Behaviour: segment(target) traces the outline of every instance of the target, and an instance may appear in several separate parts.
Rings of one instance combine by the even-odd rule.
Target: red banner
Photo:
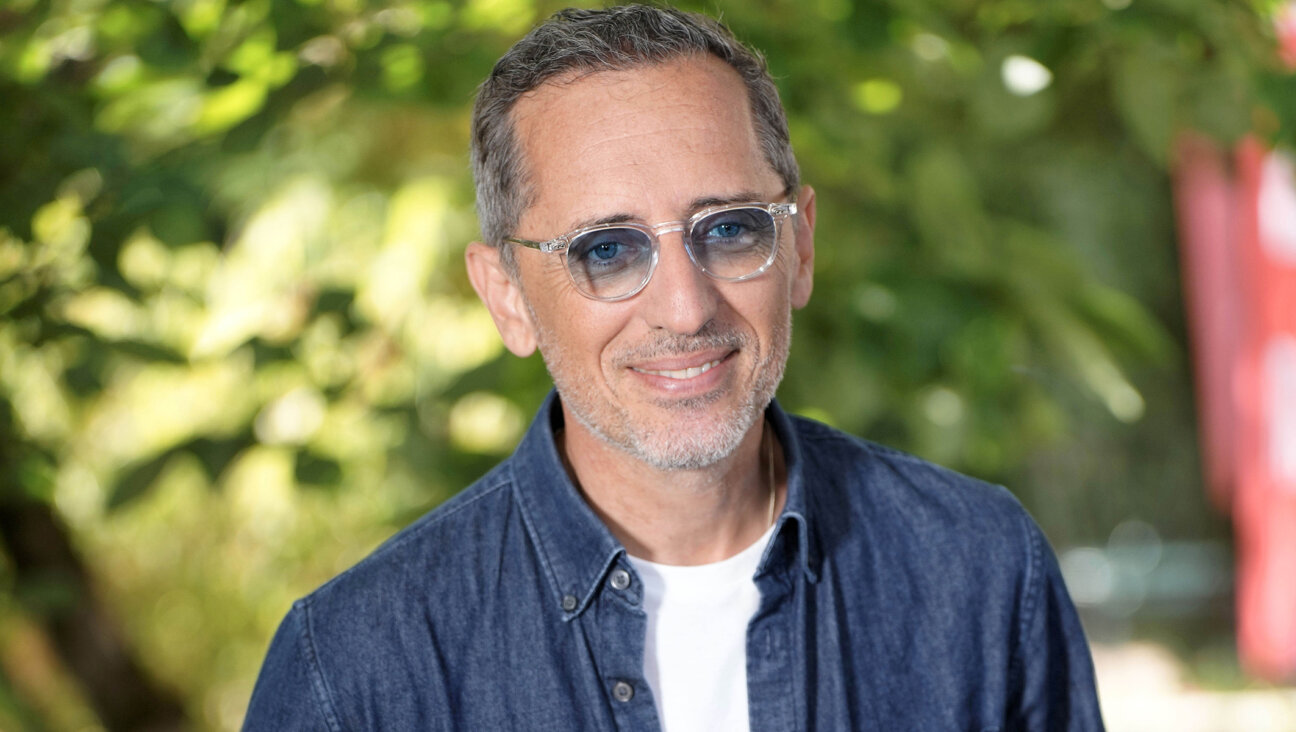
[[[1252,673],[1275,680],[1296,678],[1296,156],[1266,149],[1253,139],[1240,145],[1232,161],[1203,141],[1190,139],[1181,144],[1176,187],[1187,302],[1191,321],[1207,479],[1215,501],[1232,512],[1236,531],[1238,567],[1237,594],[1239,652],[1246,668]]]

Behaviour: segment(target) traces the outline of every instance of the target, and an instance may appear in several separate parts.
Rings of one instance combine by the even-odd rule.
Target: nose
[[[670,232],[660,238],[658,262],[652,278],[639,297],[642,301],[643,317],[651,327],[664,329],[676,334],[691,335],[696,333],[715,317],[720,298],[715,281],[700,271],[693,263],[684,245],[682,232]]]

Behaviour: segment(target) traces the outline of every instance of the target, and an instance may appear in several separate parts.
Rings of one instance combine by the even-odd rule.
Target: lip
[[[678,393],[684,391],[705,390],[712,388],[724,378],[723,374],[729,370],[726,368],[736,351],[722,349],[695,353],[668,359],[659,359],[629,365],[628,370],[641,380],[656,388]]]
[[[659,376],[679,380],[694,378],[703,374],[722,363],[723,359],[717,359],[698,366],[693,366],[680,369],[649,369],[638,367],[630,367],[637,372],[652,376]]]
[[[634,363],[627,366],[633,370],[641,373],[664,372],[676,372],[707,367],[713,367],[731,356],[734,351],[730,349],[710,349],[705,351],[699,351],[668,358],[662,358]]]

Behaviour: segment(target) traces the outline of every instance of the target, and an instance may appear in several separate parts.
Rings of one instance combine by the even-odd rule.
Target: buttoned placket
[[[641,585],[625,557],[625,551],[591,511],[567,476],[553,438],[554,416],[559,406],[553,393],[541,412],[548,416],[538,423],[539,433],[522,441],[515,460],[528,469],[515,471],[515,491],[533,538],[554,581],[554,608],[580,638],[577,642],[587,650],[589,665],[570,672],[592,672],[585,679],[596,698],[585,697],[588,703],[602,708],[588,712],[604,718],[597,727],[646,732],[660,729],[653,694],[644,677],[644,656],[647,628]]]
[[[644,676],[644,659],[647,629],[647,615],[643,608],[643,585],[622,553],[608,570],[595,601],[597,613],[587,613],[580,621],[596,623],[598,656],[596,660],[611,712],[618,729],[640,731],[661,729],[652,691]]]
[[[749,623],[747,639],[747,677],[749,720],[751,732],[787,732],[804,728],[798,722],[804,715],[797,709],[803,672],[793,660],[801,656],[794,646],[794,625],[799,614],[798,601],[803,595],[804,576],[793,563],[789,563],[785,543],[789,535],[782,525],[773,538],[768,565],[757,572],[756,583],[761,596],[761,605]]]

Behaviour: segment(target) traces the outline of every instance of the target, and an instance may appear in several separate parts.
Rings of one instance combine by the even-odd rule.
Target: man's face
[[[806,188],[799,203],[804,213],[781,223],[779,256],[767,272],[748,282],[718,282],[699,272],[690,261],[679,232],[663,234],[658,264],[651,280],[639,294],[620,302],[592,301],[575,290],[559,256],[518,248],[518,280],[533,335],[561,396],[571,445],[574,430],[582,430],[627,454],[662,469],[698,469],[731,455],[763,411],[781,379],[789,345],[791,309],[805,304],[811,288],[813,193]],[[649,224],[680,220],[715,202],[783,201],[783,183],[766,161],[757,142],[744,85],[732,68],[710,56],[615,72],[603,72],[543,86],[517,103],[513,117],[536,199],[520,220],[517,235],[542,241],[609,217]]]

